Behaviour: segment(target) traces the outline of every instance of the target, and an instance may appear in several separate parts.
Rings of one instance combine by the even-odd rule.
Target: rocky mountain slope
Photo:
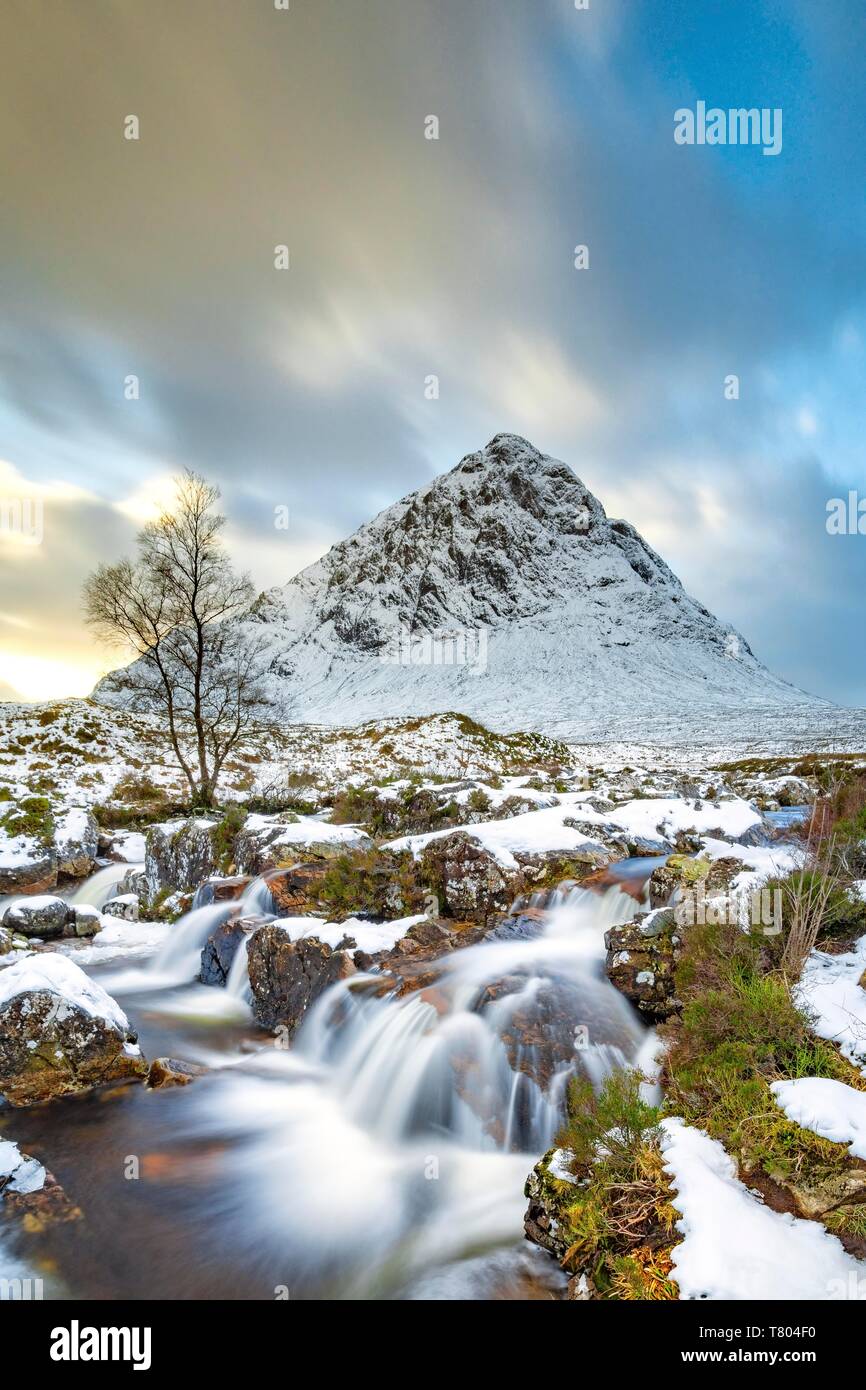
[[[732,742],[784,726],[801,736],[839,718],[833,706],[805,694],[766,671],[743,637],[688,595],[677,577],[628,522],[608,519],[603,507],[566,464],[544,455],[519,436],[502,434],[430,484],[391,506],[285,585],[261,596],[245,621],[252,639],[265,642],[270,688],[294,719],[332,726],[458,709],[496,730],[534,729],[576,740],[644,739],[663,742],[694,738],[721,719]],[[96,699],[116,706],[130,699],[123,672],[115,672],[97,687]]]

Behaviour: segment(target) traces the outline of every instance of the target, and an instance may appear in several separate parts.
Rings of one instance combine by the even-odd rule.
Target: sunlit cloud
[[[97,662],[79,664],[36,655],[28,652],[5,649],[0,652],[0,678],[16,689],[24,700],[31,701],[47,700],[59,696],[84,696],[88,694],[99,676],[101,668]]]
[[[170,507],[176,495],[176,475],[168,474],[158,474],[145,480],[139,488],[130,496],[114,503],[115,510],[140,525],[156,520]]]

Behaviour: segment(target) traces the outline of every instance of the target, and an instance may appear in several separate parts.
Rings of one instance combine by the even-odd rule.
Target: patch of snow
[[[682,1215],[676,1224],[684,1239],[672,1250],[673,1276],[679,1286],[681,1298],[750,1301],[777,1300],[826,1301],[842,1297],[853,1280],[862,1281],[866,1290],[866,1265],[847,1254],[839,1240],[818,1223],[775,1212],[764,1205],[760,1197],[738,1180],[736,1166],[721,1144],[675,1117],[662,1121],[665,1170],[670,1176],[675,1193],[672,1203]]]
[[[163,944],[172,929],[168,924],[147,922],[130,922],[111,916],[102,916],[102,928],[91,938],[57,940],[54,948],[72,959],[77,965],[90,966],[110,963],[119,958],[133,960],[144,959],[154,954]]]
[[[838,1044],[842,1054],[866,1075],[866,991],[858,984],[866,969],[866,936],[863,936],[850,953],[834,956],[816,950],[811,953],[804,966],[794,997],[799,1007],[808,1015],[812,1029],[818,1036]]]
[[[550,1176],[558,1180],[574,1184],[578,1180],[568,1166],[573,1156],[565,1150],[559,1148],[554,1151],[548,1164],[548,1172]]]
[[[44,1187],[46,1176],[46,1169],[34,1159],[22,1157],[18,1147],[14,1142],[0,1140],[0,1178],[9,1180],[4,1184],[4,1190],[24,1194],[40,1191]]]
[[[722,838],[736,839],[761,825],[762,818],[750,803],[736,796],[716,803],[698,799],[694,802],[678,797],[636,799],[611,811],[607,819],[623,828],[631,837],[655,838],[660,834],[669,841],[679,833],[707,834],[715,830],[722,831]]]
[[[314,936],[334,949],[347,936],[355,940],[360,951],[371,955],[384,950],[391,950],[411,927],[428,919],[424,913],[382,923],[371,923],[351,917],[340,923],[328,923],[323,919],[307,916],[277,918],[274,924],[286,931],[292,941]],[[355,953],[353,948],[346,953],[352,957]]]
[[[849,1146],[849,1153],[854,1157],[866,1160],[866,1093],[858,1091],[840,1081],[828,1078],[809,1077],[775,1082],[770,1085],[780,1106],[790,1120],[826,1139]]]

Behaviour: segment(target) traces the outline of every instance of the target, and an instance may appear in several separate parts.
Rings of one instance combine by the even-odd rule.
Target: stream
[[[565,1281],[552,1260],[522,1238],[525,1178],[561,1125],[568,1076],[578,1069],[598,1083],[611,1069],[641,1059],[651,1036],[603,973],[604,931],[633,917],[644,879],[658,859],[617,865],[617,881],[600,893],[574,888],[557,893],[539,922],[513,934],[448,953],[434,984],[400,998],[379,996],[376,977],[357,975],[329,989],[310,1010],[290,1049],[251,1022],[243,946],[225,990],[196,983],[201,945],[234,904],[196,906],[171,929],[121,923],[110,931],[115,948],[63,943],[75,960],[121,1002],[148,1057],[169,1056],[209,1068],[188,1087],[152,1091],[131,1084],[27,1109],[0,1108],[0,1133],[46,1165],[85,1215],[82,1221],[50,1225],[41,1233],[6,1232],[3,1264],[19,1259],[45,1281],[45,1296],[87,1299],[528,1299],[557,1297]],[[110,890],[109,871],[101,870],[74,897]],[[247,891],[246,911],[265,906],[266,886],[258,879]]]

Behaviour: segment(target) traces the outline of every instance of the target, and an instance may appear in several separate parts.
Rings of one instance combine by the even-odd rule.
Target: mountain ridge
[[[697,725],[713,710],[771,711],[830,711],[836,707],[796,689],[763,667],[742,635],[690,596],[672,570],[628,521],[608,518],[603,506],[567,464],[543,453],[519,435],[497,434],[483,449],[465,456],[454,468],[390,505],[288,582],[261,595],[243,622],[252,639],[264,642],[271,695],[305,722],[335,725],[458,709],[499,731],[525,727],[576,739],[634,737],[644,723],[681,722],[693,703]],[[109,704],[125,701],[123,672],[106,677],[94,693]]]

